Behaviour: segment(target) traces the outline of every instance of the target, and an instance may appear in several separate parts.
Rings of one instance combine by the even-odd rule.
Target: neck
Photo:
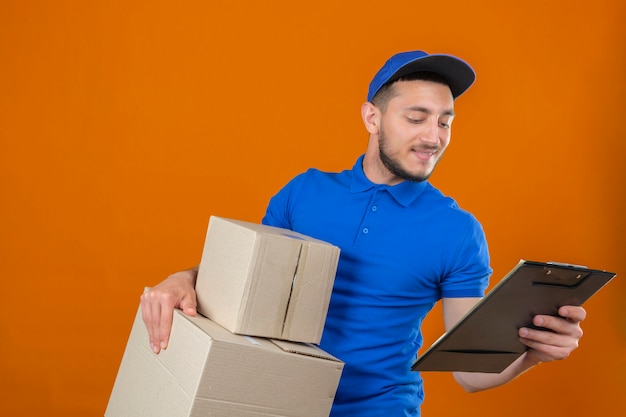
[[[368,148],[363,160],[363,171],[366,177],[372,182],[376,184],[382,184],[392,186],[398,184],[404,180],[396,176],[387,169],[380,158],[377,150],[373,151]]]

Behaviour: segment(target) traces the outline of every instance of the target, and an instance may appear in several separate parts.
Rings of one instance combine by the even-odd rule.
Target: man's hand
[[[186,315],[195,316],[197,303],[195,290],[194,288],[198,267],[178,272],[171,275],[152,289],[142,294],[140,302],[143,320],[149,334],[150,345],[153,352],[157,354],[168,346],[173,318],[173,312],[175,308],[181,309]]]
[[[583,334],[580,324],[586,317],[586,311],[580,306],[564,306],[558,309],[559,317],[547,315],[538,315],[533,318],[533,324],[546,330],[527,328],[522,328],[517,331],[521,342],[530,348],[501,373],[455,372],[453,374],[458,383],[468,392],[475,392],[495,387],[507,383],[541,362],[565,359],[578,347],[579,341]],[[447,330],[475,303],[477,299],[450,299],[444,298],[444,319],[445,317]]]
[[[559,308],[558,313],[560,317],[556,317],[548,315],[538,315],[533,318],[533,324],[552,331],[539,330],[528,328],[521,328],[518,332],[521,342],[530,348],[526,353],[527,358],[539,362],[547,362],[555,360],[559,360],[567,358],[578,346],[579,341],[583,334],[580,324],[586,317],[586,312],[584,308],[579,306],[564,306]]]

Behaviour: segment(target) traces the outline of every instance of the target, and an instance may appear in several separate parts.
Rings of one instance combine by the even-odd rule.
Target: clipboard
[[[546,263],[522,260],[482,299],[460,320],[427,349],[412,365],[412,371],[457,371],[499,373],[529,348],[519,341],[517,331],[520,327],[533,327],[531,318],[538,314],[557,315],[558,308],[564,305],[581,305],[617,275],[608,271],[589,269],[583,266],[550,262]]]

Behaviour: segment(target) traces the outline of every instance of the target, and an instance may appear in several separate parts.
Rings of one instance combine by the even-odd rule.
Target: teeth
[[[412,151],[418,153],[431,156],[437,153],[439,151],[436,149],[412,149]]]

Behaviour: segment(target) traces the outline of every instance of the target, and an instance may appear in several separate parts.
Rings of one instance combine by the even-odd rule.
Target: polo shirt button
[[[375,206],[372,206],[371,210],[374,212],[378,211],[377,210],[377,206],[373,205]]]
[[[368,234],[369,232],[368,228],[363,228],[362,232],[364,233],[362,234]]]

